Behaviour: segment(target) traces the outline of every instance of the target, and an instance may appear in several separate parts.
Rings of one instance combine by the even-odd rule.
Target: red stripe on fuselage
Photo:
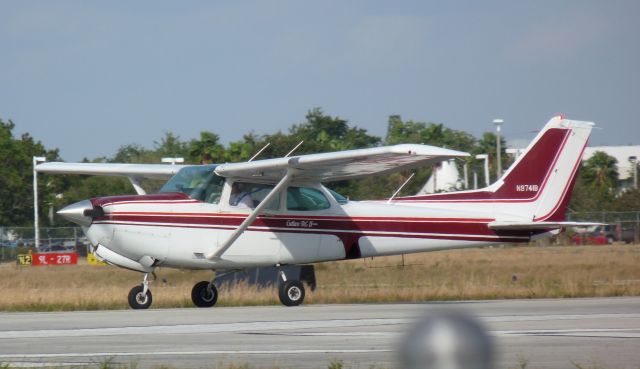
[[[497,232],[493,235],[455,234],[399,233],[383,232],[361,231],[348,231],[326,230],[317,229],[313,230],[289,228],[281,229],[277,228],[260,227],[253,225],[246,231],[259,232],[286,233],[321,234],[328,235],[333,235],[344,241],[349,239],[356,240],[360,237],[365,236],[390,237],[403,238],[434,239],[464,241],[499,242],[507,242],[511,243],[526,242],[529,240],[529,233],[512,231],[508,232]],[[238,227],[232,226],[223,226],[180,224],[144,223],[137,223],[110,221],[98,221],[93,224],[122,225],[131,226],[154,227],[186,228],[195,229],[234,230]],[[345,243],[345,248],[351,247]]]
[[[259,218],[287,219],[302,219],[325,220],[335,220],[340,221],[349,220],[372,221],[387,221],[408,222],[417,221],[422,222],[426,221],[437,222],[456,222],[486,223],[496,220],[492,218],[437,218],[415,217],[354,217],[336,216],[314,215],[301,215],[291,214],[289,215],[264,215]],[[121,212],[115,211],[108,213],[113,216],[130,215],[159,216],[194,217],[215,217],[246,218],[248,213],[212,213],[178,212],[130,212],[132,211]]]
[[[507,231],[496,231],[487,227],[487,223],[494,219],[413,218],[409,222],[404,218],[382,217],[360,217],[356,218],[311,216],[312,217],[260,216],[252,224],[249,230],[261,228],[275,232],[298,232],[314,234],[332,234],[339,235],[354,232],[360,235],[378,235],[392,237],[415,238],[436,238],[441,239],[481,238],[490,241],[510,239],[514,238],[516,242],[526,241],[531,234],[527,232]],[[248,215],[239,213],[232,217],[228,215],[201,214],[185,213],[190,216],[176,216],[170,213],[151,213],[137,212],[135,213],[109,213],[104,217],[96,219],[95,224],[125,224],[135,226],[148,226],[226,229],[232,230],[237,228]]]

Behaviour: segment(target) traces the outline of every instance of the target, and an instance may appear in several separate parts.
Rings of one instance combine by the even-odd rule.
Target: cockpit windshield
[[[159,192],[163,193],[170,192],[181,192],[186,194],[191,198],[210,203],[218,203],[220,198],[225,179],[216,175],[214,171],[217,165],[206,165],[204,166],[191,166],[183,168],[162,187]]]

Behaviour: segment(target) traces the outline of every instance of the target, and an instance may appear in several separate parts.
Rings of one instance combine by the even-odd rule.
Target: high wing
[[[182,168],[187,165],[149,164],[133,164],[111,163],[76,163],[54,162],[46,162],[36,166],[36,171],[43,173],[71,174],[90,175],[122,176],[127,177],[164,179],[168,179],[174,175]]]
[[[128,178],[138,194],[145,194],[145,190],[140,185],[139,180],[144,178],[155,179],[163,179],[167,180],[177,173],[182,168],[187,165],[148,164],[133,164],[111,163],[76,163],[54,162],[48,162],[37,165],[35,170],[40,173],[93,175],[119,176]]]
[[[287,158],[268,159],[250,162],[235,163],[219,165],[215,171],[219,176],[249,179],[260,178],[267,181],[280,182],[288,173],[291,180],[324,182],[357,178],[374,174],[382,174],[387,172],[404,170],[438,163],[451,158],[470,156],[467,153],[425,145],[404,144],[392,146],[304,155]],[[146,194],[140,185],[139,180],[144,178],[161,179],[168,179],[188,165],[97,163],[78,163],[48,162],[36,166],[36,171],[43,173],[119,176],[128,178],[138,194]]]
[[[352,179],[375,174],[381,174],[435,164],[447,159],[470,156],[468,153],[425,145],[407,144],[399,145],[325,153],[304,155],[287,158],[268,159],[250,162],[236,163],[219,165],[215,170],[216,174],[225,177],[233,177],[247,179],[259,178],[274,181],[280,181],[288,172],[293,174],[293,179],[300,181],[312,181],[325,182]]]

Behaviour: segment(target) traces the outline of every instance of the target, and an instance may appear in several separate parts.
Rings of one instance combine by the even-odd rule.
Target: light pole
[[[495,124],[497,133],[496,136],[497,164],[496,169],[497,167],[496,176],[497,174],[497,179],[501,177],[502,176],[501,155],[501,127],[505,120],[501,119],[494,119],[493,122]]]
[[[171,163],[171,165],[175,165],[177,163],[182,163],[184,162],[184,158],[180,157],[163,157],[165,158],[161,158],[161,162],[166,163]]]
[[[484,159],[484,167],[485,183],[488,188],[489,184],[489,155],[487,154],[478,154],[477,156],[476,154],[476,159]]]
[[[637,174],[638,172],[637,167],[638,169],[638,164],[637,157],[635,156],[631,156],[628,158],[629,162],[633,165],[633,187],[634,189],[638,189],[638,178]]]
[[[38,162],[45,162],[47,157],[37,156],[33,156],[33,180],[34,202],[34,229],[35,233],[34,240],[36,248],[39,248],[39,243],[40,239],[39,234],[39,225],[38,202],[38,192],[37,177],[36,166]]]

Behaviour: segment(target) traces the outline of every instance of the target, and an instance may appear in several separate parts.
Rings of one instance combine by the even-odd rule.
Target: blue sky
[[[400,114],[405,119],[436,122],[478,135],[493,129],[492,118],[505,118],[504,135],[510,139],[528,139],[554,114],[561,113],[570,118],[595,121],[602,129],[594,132],[592,145],[640,144],[640,1],[455,1],[451,2],[413,1],[187,1],[183,2],[13,1],[0,0],[0,118],[16,122],[16,133],[29,132],[49,148],[58,147],[64,160],[77,161],[85,157],[112,156],[122,144],[135,143],[150,147],[169,130],[186,139],[196,138],[201,130],[217,132],[225,143],[240,139],[246,132],[272,133],[302,121],[308,109],[319,107],[381,137],[385,134],[389,114]]]

